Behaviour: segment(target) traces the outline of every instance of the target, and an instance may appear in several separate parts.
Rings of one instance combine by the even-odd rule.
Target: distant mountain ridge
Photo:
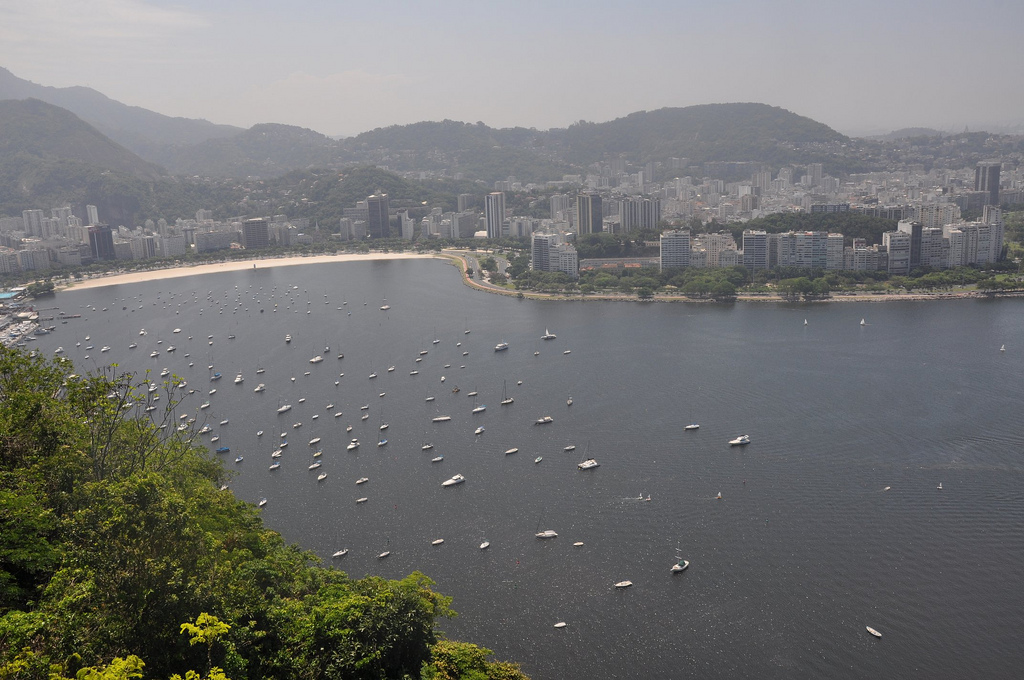
[[[101,169],[110,170],[141,178],[154,179],[164,173],[160,167],[144,160],[118,144],[67,110],[36,99],[20,100],[0,100],[0,157],[20,156],[46,161],[64,160],[78,162]]]
[[[123,104],[87,87],[73,87],[59,88],[40,85],[17,77],[8,70],[0,66],[0,100],[9,99],[21,100],[34,98],[68,110],[95,127],[116,142],[138,154],[153,161],[164,147],[197,144],[207,140],[228,137],[242,132],[244,128],[215,124],[208,121],[167,116],[139,107]]]

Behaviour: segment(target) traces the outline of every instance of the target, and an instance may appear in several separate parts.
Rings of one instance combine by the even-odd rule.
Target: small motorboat
[[[481,426],[475,429],[474,433],[475,435],[479,435],[483,433],[485,430],[483,426]]]
[[[628,580],[624,580],[614,584],[614,587],[618,589],[624,589],[632,586],[634,584]]]
[[[431,462],[434,463],[443,461],[443,455],[439,455],[431,459]]]
[[[579,470],[588,470],[597,468],[600,465],[595,459],[591,458],[581,462],[577,466]]]
[[[542,456],[537,456],[534,461],[535,464],[540,464],[538,463],[542,462],[543,458]]]
[[[557,537],[558,534],[553,530],[548,529],[537,533],[535,535],[536,538],[545,539],[549,539]]]
[[[741,435],[728,442],[732,446],[740,446],[749,444],[751,441],[748,435]]]
[[[480,544],[479,548],[480,550],[484,550],[490,547],[490,542],[485,540],[485,541]]]
[[[675,564],[671,568],[671,573],[678,573],[683,571],[688,568],[689,562],[685,560],[681,559]]]
[[[566,622],[562,621],[563,622],[558,622],[554,624],[554,627],[559,629],[564,628],[568,625],[567,624]]]
[[[258,507],[264,507],[267,503],[268,502],[266,498],[262,498],[257,502]]]
[[[358,504],[364,503],[367,502],[368,498],[364,497],[360,498],[359,498],[354,501]]]
[[[389,556],[390,555],[390,551],[385,551],[377,555],[378,559],[383,559]]]
[[[431,542],[432,547],[433,546],[438,546],[444,543],[444,539],[436,539]]]
[[[433,449],[433,444],[430,443],[426,443],[421,446],[421,450],[425,451]]]
[[[568,445],[563,448],[563,451],[570,452],[570,451],[574,451],[577,447],[574,445]]]
[[[866,626],[866,631],[873,636],[877,638],[881,638],[882,634],[878,631],[870,626]]]
[[[534,424],[536,425],[549,424],[553,422],[553,417],[549,416],[544,416],[537,419]]]

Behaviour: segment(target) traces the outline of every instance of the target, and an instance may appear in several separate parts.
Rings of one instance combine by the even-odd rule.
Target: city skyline
[[[814,4],[798,1],[757,4],[744,0],[689,7],[663,1],[542,4],[534,1],[498,6],[453,1],[440,6],[384,1],[369,14],[361,4],[304,1],[287,7],[266,3],[129,0],[19,2],[0,0],[0,66],[43,86],[89,86],[118,101],[167,114],[242,126],[270,122],[301,126],[332,135],[350,135],[387,125],[449,119],[506,127],[563,128],[578,120],[605,122],[636,111],[722,102],[761,102],[807,116],[847,134],[870,134],[917,126],[951,130],[1008,127],[1024,125],[1024,99],[1010,84],[1024,51],[1013,32],[1024,16],[1023,5],[990,0],[969,8],[944,0],[926,5],[909,1]],[[983,45],[986,60],[976,58]]]

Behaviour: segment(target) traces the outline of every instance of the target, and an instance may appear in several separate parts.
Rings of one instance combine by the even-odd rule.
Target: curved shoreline
[[[491,294],[542,301],[594,301],[662,303],[723,304],[711,298],[694,298],[683,295],[660,294],[649,300],[640,301],[635,295],[617,293],[571,294],[512,290],[484,281],[475,280],[467,275],[469,253],[444,251],[436,253],[380,252],[245,259],[103,275],[61,286],[59,290],[86,289],[208,274],[266,268],[342,262],[417,259],[431,259],[446,260],[459,269],[463,284],[475,290]],[[732,302],[744,302],[810,304],[844,302],[867,302],[920,301],[1024,297],[1024,291],[999,291],[990,293],[978,291],[963,291],[952,293],[874,293],[834,294],[825,299],[795,300],[772,294],[740,294]]]
[[[347,253],[332,255],[295,256],[275,258],[258,258],[234,260],[212,263],[191,265],[122,273],[107,274],[75,282],[61,288],[62,290],[85,289],[207,274],[277,267],[338,262],[407,259],[438,259],[437,254],[372,252],[370,253]]]
[[[586,302],[591,301],[638,302],[649,303],[728,304],[734,302],[785,303],[794,304],[812,304],[846,302],[868,302],[873,303],[903,301],[920,301],[1009,298],[1024,297],[1024,291],[969,291],[934,293],[838,293],[822,299],[791,299],[775,294],[741,294],[729,301],[719,301],[712,298],[694,298],[683,295],[672,295],[660,294],[649,300],[639,300],[636,295],[598,293],[585,295],[578,293],[570,294],[510,290],[490,283],[477,281],[467,276],[468,263],[465,254],[443,250],[442,255],[460,268],[464,285],[477,290],[493,294],[537,300]]]

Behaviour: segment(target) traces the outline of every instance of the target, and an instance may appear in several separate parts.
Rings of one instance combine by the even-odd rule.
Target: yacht
[[[394,372],[396,367],[393,365],[392,365],[387,368],[387,372]]]
[[[741,435],[728,442],[732,446],[739,446],[749,444],[751,440],[748,435]]]
[[[361,405],[360,410],[364,410],[364,411],[369,409],[369,404],[366,404],[362,406]]]
[[[258,430],[256,434],[257,437],[261,437],[264,433],[264,431],[262,430]]]
[[[308,444],[310,446],[314,446],[320,442],[322,438],[318,437],[315,437],[309,441]]]
[[[155,358],[159,356],[159,352],[154,350],[150,355],[151,358]]]
[[[332,557],[335,558],[339,558],[344,556],[349,552],[347,548],[345,549],[339,550],[334,553],[333,553]]]
[[[363,498],[356,499],[356,503],[359,504],[367,502],[368,498],[366,497],[361,497]]]
[[[165,367],[161,370],[160,375],[162,377],[166,377],[171,374],[170,373],[169,369]]]
[[[548,424],[553,422],[553,418],[550,416],[543,416],[535,421],[535,424],[539,425],[540,424]]]
[[[378,447],[382,447],[387,445],[388,441],[386,438],[383,438],[379,440],[377,445]]]
[[[509,455],[517,453],[520,450],[516,447],[512,447],[504,452],[505,455]]]
[[[568,445],[563,448],[563,451],[569,452],[570,451],[574,451],[576,447],[575,445]]]
[[[258,507],[264,507],[267,503],[268,502],[266,498],[262,498],[257,502]]]
[[[581,462],[577,466],[579,470],[586,470],[593,469],[599,467],[599,463],[595,459],[591,458]]]
[[[439,455],[431,459],[432,464],[433,463],[440,462],[443,460],[443,456]]]
[[[671,573],[678,573],[685,570],[689,566],[689,562],[681,558],[676,564],[671,567]]]
[[[567,406],[571,406],[573,404],[573,400],[571,396],[570,395],[567,399],[566,404],[567,402]]]
[[[490,547],[490,542],[485,540],[485,541],[480,544],[479,548],[480,550],[484,550]]]
[[[322,481],[327,477],[327,473],[323,472],[318,475],[317,480],[318,482]]]
[[[686,431],[696,430],[700,428],[699,424],[693,423],[695,424],[690,424],[685,426],[683,429]]]
[[[444,539],[436,539],[431,542],[431,546],[436,546],[440,545],[444,543]]]
[[[544,459],[540,456],[537,456],[534,461],[535,464],[539,464]]]
[[[433,445],[430,443],[426,443],[421,446],[421,451],[425,451],[433,449]]]
[[[255,389],[254,387],[254,392],[259,393],[265,391],[265,384],[263,383],[259,383]]]
[[[465,480],[464,476],[460,474],[457,474],[442,483],[442,486],[451,486],[459,484],[464,482]]]
[[[310,470],[318,469],[323,464],[319,461],[317,461],[307,467]]]
[[[285,338],[285,342],[288,343],[290,343],[292,339],[292,337],[290,334],[286,334]]]
[[[542,539],[547,539],[554,538],[559,535],[553,530],[547,529],[549,530],[542,531],[535,534],[535,537]]]
[[[277,413],[281,414],[291,410],[292,406],[289,404],[284,404],[277,409]]]
[[[215,372],[210,378],[211,381],[215,381],[220,379],[222,378],[222,374],[218,372]]]
[[[618,589],[622,589],[630,587],[634,584],[630,581],[626,580],[625,581],[621,581],[614,584],[614,587]]]
[[[431,422],[437,423],[442,422],[446,422],[451,420],[451,416],[450,416],[444,415],[446,416],[438,416],[433,418]]]
[[[475,435],[479,435],[483,433],[484,432],[484,428],[485,427],[481,426],[475,429],[474,433]]]
[[[495,346],[494,351],[503,351],[509,349],[509,344],[503,340]]]
[[[339,412],[341,411],[334,413],[333,416],[335,418],[341,417],[343,414],[343,412]]]
[[[275,461],[270,465],[268,469],[272,471],[280,468],[281,463],[279,461]]]
[[[360,444],[358,440],[356,439],[352,439],[350,443],[346,447],[348,451],[354,450],[358,448]]]
[[[110,347],[109,346],[105,346],[100,349],[101,353],[109,352],[110,351]]]
[[[315,364],[319,363],[323,361],[323,357],[320,355],[316,355],[309,360],[309,363],[314,364]]]
[[[361,477],[363,478],[359,478],[356,482],[357,486],[368,482],[370,478],[366,477]]]
[[[503,393],[502,398],[500,404],[503,405],[509,405],[514,402],[514,398],[507,395],[507,384],[503,381]]]
[[[860,325],[863,326],[867,326],[865,318],[862,318],[860,321]]]
[[[552,340],[556,338],[556,334],[551,333],[546,327],[544,335],[540,336],[542,340]]]
[[[242,374],[240,373],[238,374],[237,374],[234,380],[234,384],[241,384],[244,382],[244,378]]]
[[[484,412],[487,408],[486,405],[481,405],[472,409],[471,413],[475,414]]]

